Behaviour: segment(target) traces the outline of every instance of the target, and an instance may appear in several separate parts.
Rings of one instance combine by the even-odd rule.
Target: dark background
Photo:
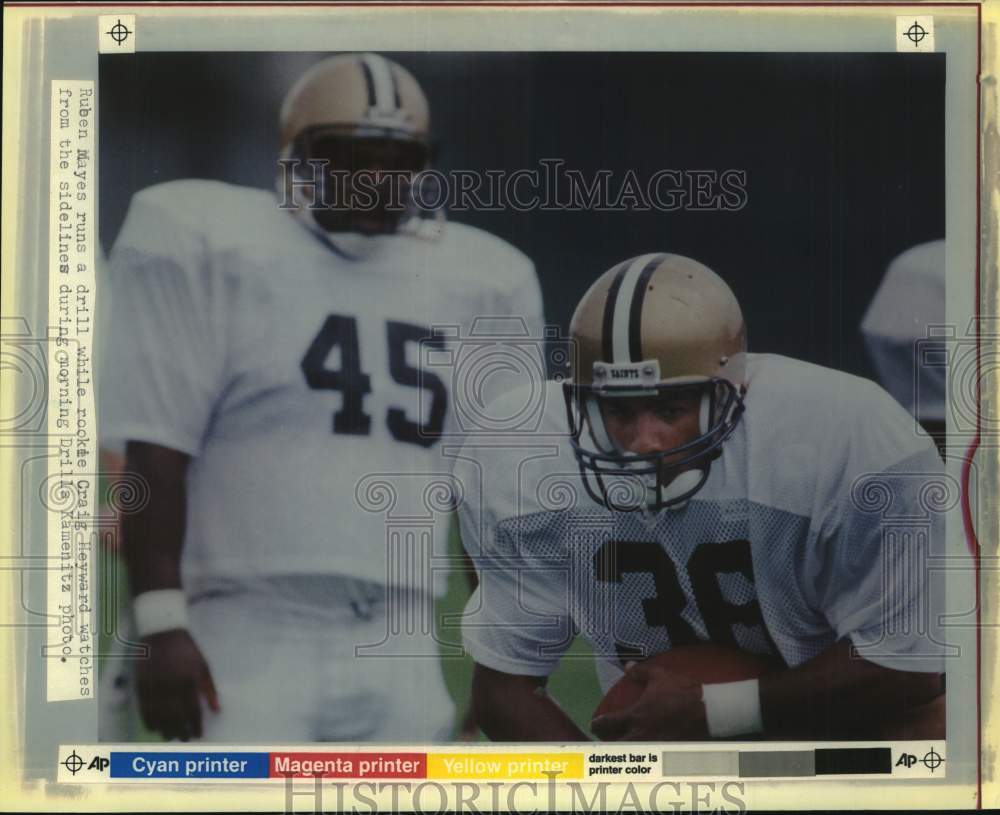
[[[543,287],[547,319],[566,327],[579,296],[601,272],[625,257],[662,250],[689,255],[709,265],[730,282],[744,308],[752,351],[777,352],[871,377],[872,370],[857,327],[890,259],[912,245],[944,236],[944,55],[836,54],[602,53],[386,53],[413,73],[429,95],[441,169],[538,169],[539,158],[559,158],[588,178],[600,168],[614,172],[613,190],[630,167],[642,181],[658,169],[746,170],[748,204],[738,212],[462,212],[454,217],[507,239],[535,260]],[[283,95],[297,75],[323,54],[144,54],[100,58],[100,236],[106,251],[114,242],[132,193],[151,184],[187,176],[272,188],[276,170],[276,120]]]

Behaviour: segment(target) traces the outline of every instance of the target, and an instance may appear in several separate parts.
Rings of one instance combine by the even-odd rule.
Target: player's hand
[[[644,686],[642,693],[637,702],[625,710],[600,716],[591,721],[591,731],[602,740],[642,741],[703,740],[709,737],[700,683],[657,666],[652,667],[643,663],[630,663],[626,668],[627,675]]]
[[[140,709],[143,720],[149,729],[160,732],[166,740],[177,739],[185,741],[202,735],[202,715],[199,697],[204,696],[210,709],[216,712],[220,710],[217,693],[207,664],[198,646],[187,631],[178,629],[150,635],[143,640],[150,648],[149,658],[138,663],[136,678]]]

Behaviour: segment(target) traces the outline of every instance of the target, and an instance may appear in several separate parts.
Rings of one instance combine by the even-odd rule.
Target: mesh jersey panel
[[[917,662],[940,659],[941,648],[922,636],[932,603],[925,590],[926,569],[920,558],[926,557],[934,523],[911,526],[912,536],[902,538],[880,511],[842,513],[847,533],[826,541],[805,517],[747,501],[692,501],[683,510],[662,512],[653,520],[639,513],[612,513],[597,508],[541,512],[499,522],[490,559],[480,563],[487,607],[480,610],[480,626],[467,640],[474,657],[480,644],[495,656],[528,673],[548,673],[578,632],[591,641],[596,657],[620,666],[627,659],[642,658],[680,644],[708,642],[781,657],[791,667],[811,659],[843,637],[858,633],[876,658],[880,653],[897,660],[912,656],[914,669],[926,669]],[[898,470],[877,476],[905,506],[907,493],[927,487],[927,476]]]
[[[779,654],[794,664],[805,660],[833,641],[829,635],[802,641],[803,632],[785,622],[792,595],[797,612],[806,610],[796,587],[794,551],[806,532],[808,520],[744,501],[724,502],[692,501],[683,511],[662,513],[651,526],[641,514],[578,510],[539,513],[501,522],[497,528],[497,549],[524,566],[517,597],[545,596],[545,608],[520,608],[520,612],[558,613],[573,624],[553,628],[548,638],[538,644],[538,656],[557,655],[568,645],[567,633],[576,629],[589,639],[599,659],[616,660],[648,656],[678,644],[713,641],[761,654]],[[771,550],[763,557],[773,570],[763,581],[769,590],[762,599],[755,572],[754,538]],[[510,610],[496,609],[497,618],[511,618]],[[772,638],[771,628],[778,633],[782,648]]]

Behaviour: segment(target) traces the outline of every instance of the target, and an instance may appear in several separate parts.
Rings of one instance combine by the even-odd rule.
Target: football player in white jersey
[[[936,240],[911,247],[892,260],[861,323],[861,331],[880,382],[921,424],[943,453],[945,444],[946,390],[946,366],[938,364],[928,364],[928,360],[945,357],[947,351],[943,338],[927,333],[933,326],[943,324],[945,319],[945,240]]]
[[[339,193],[363,191],[350,175],[362,170],[402,174],[404,202],[408,179],[428,166],[431,151],[428,104],[416,80],[398,64],[372,53],[330,56],[310,69],[289,92],[281,113],[282,159],[277,192],[189,179],[160,184],[135,194],[113,252],[107,284],[114,292],[101,397],[103,441],[127,443],[127,467],[149,481],[149,504],[122,521],[137,633],[149,647],[149,658],[137,664],[137,690],[145,724],[165,737],[235,742],[430,741],[449,737],[454,715],[432,630],[389,637],[388,614],[423,614],[445,582],[429,560],[446,552],[448,508],[428,505],[427,484],[449,469],[437,450],[453,419],[451,382],[443,372],[421,366],[428,348],[443,350],[453,341],[430,331],[447,324],[465,332],[479,315],[518,315],[534,330],[541,324],[540,291],[531,261],[504,241],[471,227],[417,217],[412,207],[395,207],[378,175],[367,187],[370,206],[315,206],[337,171],[349,174]],[[378,473],[397,510],[421,516],[399,535],[386,523],[390,505],[367,500],[360,483]]]
[[[497,443],[470,437],[455,464],[466,495],[460,509],[463,543],[476,564],[480,582],[463,618],[464,643],[476,662],[473,693],[479,724],[492,739],[565,741],[588,738],[543,689],[577,632],[590,640],[605,690],[627,670],[644,688],[635,705],[595,718],[590,727],[601,738],[670,740],[761,735],[766,738],[875,737],[918,717],[922,736],[942,736],[944,648],[934,627],[941,607],[940,586],[930,585],[925,558],[943,547],[944,513],[958,505],[957,486],[944,476],[936,450],[897,403],[874,382],[773,354],[748,354],[742,310],[728,285],[710,269],[686,256],[652,254],[626,260],[600,277],[581,300],[570,325],[575,351],[573,380],[548,386],[544,419],[535,433]],[[703,684],[642,663],[645,657],[702,642],[772,657],[782,669],[749,681]]]

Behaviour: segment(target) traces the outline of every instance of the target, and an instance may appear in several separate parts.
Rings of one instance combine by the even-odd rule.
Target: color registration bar
[[[318,779],[353,781],[382,780],[545,781],[655,781],[662,778],[819,779],[834,777],[847,778],[939,779],[947,776],[947,744],[941,741],[911,741],[890,745],[884,743],[826,744],[788,743],[773,746],[740,744],[641,748],[637,745],[620,746],[609,743],[576,749],[552,745],[542,751],[472,747],[459,751],[414,752],[402,746],[376,750],[354,749],[344,744],[325,751],[305,745],[278,750],[243,749],[230,745],[215,750],[181,749],[173,745],[136,750],[132,745],[61,745],[58,760],[59,781],[81,783],[119,780],[132,782],[164,780],[215,781]]]
[[[234,752],[179,752],[150,751],[146,752],[111,752],[110,757],[110,778],[151,779],[175,779],[268,778],[268,753]]]
[[[346,779],[423,779],[427,777],[427,755],[423,753],[369,752],[274,752],[270,754],[269,778],[292,778],[315,777]]]
[[[110,778],[147,779],[182,779],[323,778],[361,780],[370,779],[548,779],[583,779],[584,757],[582,753],[507,753],[493,752],[437,753],[299,751],[295,752],[169,752],[165,751],[115,752],[110,753]]]
[[[515,753],[481,752],[477,753],[442,753],[428,754],[428,777],[438,779],[463,779],[512,780],[553,778],[559,780],[583,778],[584,758],[583,753]]]
[[[743,778],[806,777],[829,775],[891,775],[893,771],[892,750],[888,747],[866,747],[862,748],[821,748],[794,750],[726,751],[665,751],[662,756],[663,776],[727,776]]]

